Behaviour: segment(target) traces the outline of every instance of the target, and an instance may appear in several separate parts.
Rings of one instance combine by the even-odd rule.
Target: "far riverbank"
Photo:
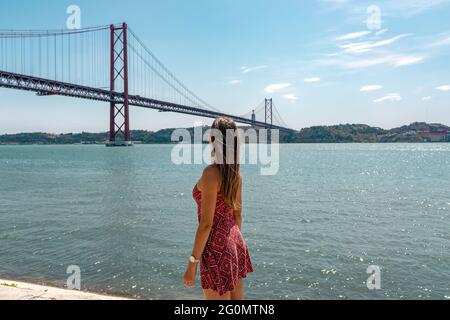
[[[389,143],[398,142],[403,143],[407,142],[411,143],[426,142],[450,142],[449,135],[450,127],[442,124],[430,124],[423,122],[416,122],[411,124],[391,129],[385,129],[362,124],[344,124],[329,126],[315,126],[298,130],[284,131],[280,131],[279,138],[279,143]],[[20,133],[0,135],[0,145],[28,144],[105,144],[109,136],[108,132],[91,133],[87,132],[75,133],[60,133],[60,134],[37,132],[31,133]],[[138,130],[132,130],[131,135],[132,139],[135,144],[162,144],[175,143],[172,140],[172,134],[175,129],[171,128],[156,131]],[[194,128],[186,128],[189,132],[192,140],[194,137]],[[202,130],[209,129],[205,125]],[[249,127],[243,127],[244,130]]]

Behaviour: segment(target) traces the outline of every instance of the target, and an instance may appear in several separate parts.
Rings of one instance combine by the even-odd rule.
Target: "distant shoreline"
[[[280,131],[279,138],[279,143],[389,143],[450,142],[450,127],[440,124],[420,122],[416,122],[409,125],[391,129],[384,129],[363,124],[345,124],[330,126],[315,126],[298,130],[293,130],[288,132]],[[108,139],[108,132],[92,133],[85,132],[79,133],[56,134],[39,132],[27,133],[8,134],[0,135],[0,145],[64,145],[87,144],[105,144]],[[170,128],[157,131],[135,130],[130,131],[132,139],[135,144],[172,144],[177,143],[170,139],[175,128]],[[186,128],[191,134],[191,138],[193,137],[194,128]],[[244,131],[250,127],[243,127]],[[209,127],[203,127],[204,131]]]
[[[369,141],[365,142],[281,142],[278,144],[285,145],[291,145],[300,144],[304,145],[323,144],[333,144],[337,145],[352,144],[387,144],[385,145],[394,144],[446,144],[450,142],[450,141],[403,141],[381,142],[372,142]],[[0,143],[0,147],[11,146],[88,146],[104,146],[107,142],[99,142],[97,143]],[[164,145],[177,144],[173,142],[169,143],[144,143],[132,141],[132,144],[139,145]]]

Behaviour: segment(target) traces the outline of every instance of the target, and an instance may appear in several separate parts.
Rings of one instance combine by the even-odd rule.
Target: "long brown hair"
[[[237,192],[239,187],[240,181],[239,148],[238,127],[232,119],[225,117],[216,118],[211,127],[212,131],[217,130],[220,137],[218,137],[212,133],[211,136],[211,141],[213,145],[213,151],[215,158],[215,162],[219,169],[221,178],[220,185],[220,190],[224,198],[226,204],[235,210],[240,208],[241,204],[237,200]],[[229,135],[227,138],[227,133],[232,133],[231,140]]]

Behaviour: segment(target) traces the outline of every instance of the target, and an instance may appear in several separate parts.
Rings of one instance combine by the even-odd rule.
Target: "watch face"
[[[195,258],[192,256],[190,256],[189,259],[190,262],[193,263],[195,262]]]

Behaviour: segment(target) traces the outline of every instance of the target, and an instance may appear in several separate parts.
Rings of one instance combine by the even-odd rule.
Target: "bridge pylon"
[[[132,106],[156,110],[209,118],[224,116],[234,119],[238,123],[253,126],[256,130],[264,128],[291,131],[282,120],[272,99],[265,99],[255,107],[251,115],[234,115],[223,112],[213,107],[200,98],[188,88],[165,67],[126,24],[122,23],[75,30],[0,30],[0,88],[6,88],[34,92],[41,96],[62,96],[110,103],[109,132],[108,145],[113,146],[131,145],[129,107]],[[256,119],[264,107],[265,119]]]
[[[268,127],[272,128],[273,124],[273,102],[272,98],[268,99],[266,97],[265,102],[265,123]]]
[[[132,146],[129,124],[129,97],[128,74],[128,53],[127,24],[123,23],[122,25],[110,25],[110,92],[111,96],[110,109],[110,126],[109,139],[107,146]],[[123,91],[123,101],[119,102],[114,101],[114,93],[120,90]]]

